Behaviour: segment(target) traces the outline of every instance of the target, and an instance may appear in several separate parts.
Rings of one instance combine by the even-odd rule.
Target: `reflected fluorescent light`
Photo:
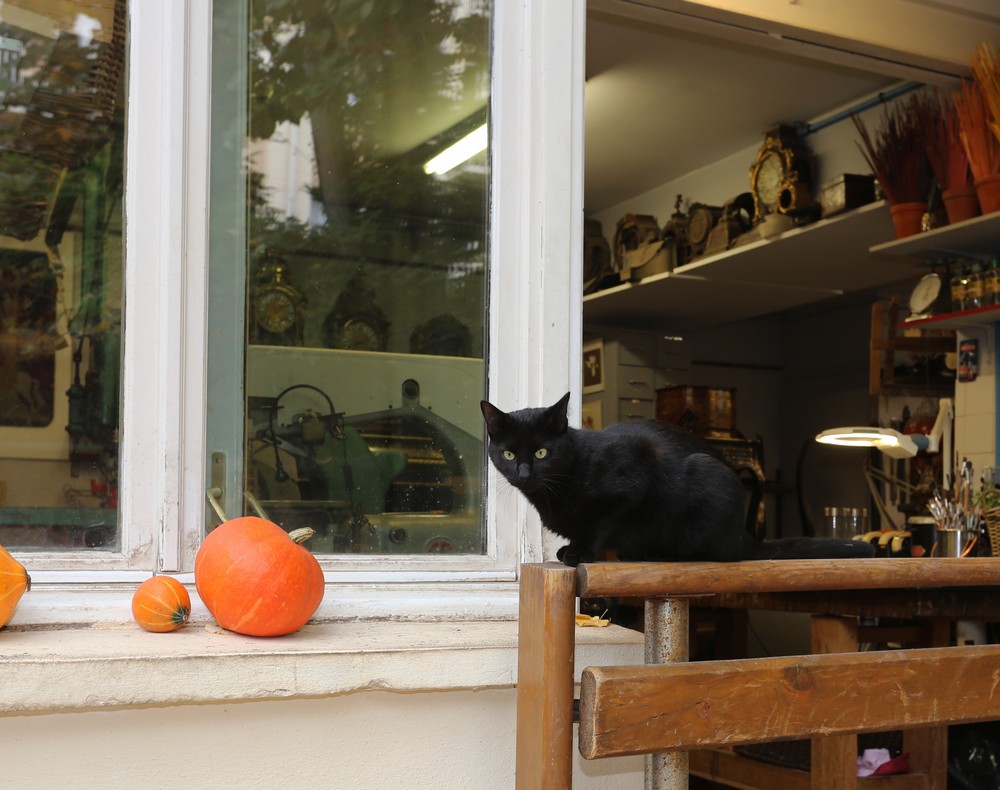
[[[488,144],[488,136],[487,125],[483,124],[453,144],[431,159],[424,166],[424,172],[430,175],[443,175],[486,149]]]
[[[926,440],[927,436],[915,435],[905,435],[893,429],[872,427],[842,427],[825,430],[816,436],[816,441],[825,444],[852,447],[875,447],[891,457],[902,458],[915,456],[920,448],[917,440]]]

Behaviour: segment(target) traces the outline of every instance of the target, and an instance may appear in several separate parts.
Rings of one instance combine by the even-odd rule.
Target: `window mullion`
[[[185,396],[189,390],[186,340],[201,323],[186,311],[185,271],[189,217],[193,207],[187,188],[188,48],[197,56],[197,44],[188,40],[193,2],[177,0],[163,3],[130,3],[130,75],[126,140],[126,216],[125,337],[124,341],[121,523],[126,564],[129,568],[171,570],[180,566],[184,458],[182,450],[187,439]]]

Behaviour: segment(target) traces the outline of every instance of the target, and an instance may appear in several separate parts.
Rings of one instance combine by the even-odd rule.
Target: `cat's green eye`
[[[538,459],[542,459],[546,457],[549,451],[545,448],[541,448],[537,450],[534,455]]]
[[[504,450],[502,454],[505,459],[512,462],[515,458],[515,453],[509,450]]]

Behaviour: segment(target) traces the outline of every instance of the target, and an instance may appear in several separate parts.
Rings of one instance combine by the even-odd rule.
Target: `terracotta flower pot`
[[[903,238],[920,232],[922,219],[928,208],[926,203],[915,202],[890,205],[890,211],[897,238]]]
[[[953,190],[946,190],[942,192],[942,197],[949,223],[954,224],[978,216],[980,212],[979,202],[975,187],[967,187]]]
[[[983,214],[988,214],[1000,210],[1000,174],[994,174],[975,181],[975,187],[981,209]]]

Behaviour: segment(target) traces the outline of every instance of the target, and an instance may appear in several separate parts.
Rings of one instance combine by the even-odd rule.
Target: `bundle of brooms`
[[[859,115],[851,116],[861,138],[859,145],[862,154],[875,175],[890,204],[894,206],[911,203],[927,203],[932,177],[931,169],[924,143],[920,103],[918,96],[911,96],[909,100],[885,107],[879,127],[871,135]]]
[[[976,82],[981,88],[984,100],[989,110],[990,118],[989,125],[996,139],[1000,142],[1000,61],[990,44],[983,43],[978,48],[977,55],[972,58],[973,75]]]
[[[955,191],[972,187],[973,183],[968,157],[961,138],[961,130],[957,109],[950,95],[936,90],[934,93],[917,97],[916,105],[923,130],[925,147],[933,172],[942,191]]]
[[[992,47],[982,43],[972,59],[973,80],[964,81],[954,100],[959,116],[962,140],[969,160],[980,205],[984,214],[1000,210],[1000,63]]]
[[[960,137],[974,180],[978,181],[1000,172],[1000,141],[993,130],[988,107],[988,101],[978,80],[964,81],[959,90],[955,91],[952,97],[960,128]]]
[[[915,104],[923,131],[925,148],[933,172],[941,191],[941,196],[950,224],[978,216],[979,207],[967,154],[961,138],[961,129],[957,110],[950,94],[940,91],[917,95]]]

